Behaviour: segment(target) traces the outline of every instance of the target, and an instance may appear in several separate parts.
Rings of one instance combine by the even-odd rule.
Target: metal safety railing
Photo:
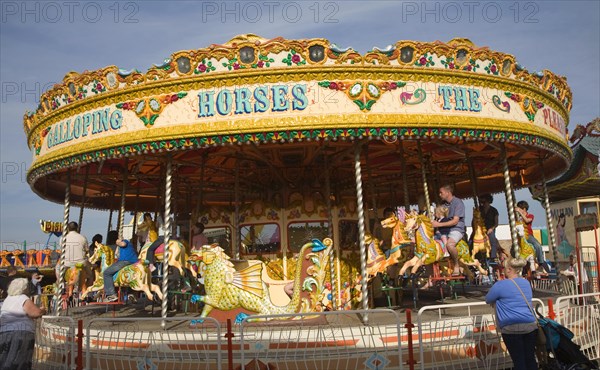
[[[556,321],[571,330],[574,334],[573,342],[581,346],[581,349],[588,358],[592,360],[596,360],[600,359],[600,293],[586,293],[588,294],[573,295],[558,298],[554,305],[556,313]]]
[[[420,309],[417,316],[418,324],[418,333],[419,363],[420,369],[501,369],[512,365],[512,361],[504,349],[501,336],[496,330],[495,315],[493,308],[484,302],[449,304],[427,306]],[[542,301],[534,298],[534,304],[540,304],[544,306]]]
[[[76,349],[76,322],[70,317],[44,316],[36,321],[36,334],[33,361],[33,369],[46,370],[52,370],[75,369]]]
[[[206,318],[200,321],[197,317],[174,317],[172,318],[100,318],[92,319],[88,324],[86,330],[86,342],[85,349],[86,369],[154,369],[163,368],[183,370],[210,369],[222,369],[221,353],[228,350],[222,343],[221,327],[214,318]],[[161,325],[164,320],[166,325],[164,330]]]
[[[259,368],[259,362],[270,368],[268,364],[276,364],[278,369],[403,369],[402,342],[406,342],[406,333],[397,312],[387,309],[372,310],[340,311],[314,313],[259,316],[252,316],[245,319],[240,326],[240,344],[239,359],[243,368]],[[368,314],[368,323],[363,325],[363,317]],[[277,320],[287,320],[278,325]]]
[[[84,333],[82,320],[76,321],[69,317],[44,316],[37,324],[34,369],[183,369],[237,369],[262,368],[298,369],[503,369],[513,365],[496,329],[494,309],[483,302],[425,306],[418,311],[415,332],[409,310],[402,316],[396,311],[384,309],[258,316],[247,317],[239,324],[224,330],[219,322],[211,318],[200,320],[196,317],[148,318],[94,318],[88,321]],[[554,302],[550,300],[548,310],[542,300],[534,299],[535,306],[541,306],[541,313],[554,319],[575,333],[573,341],[581,346],[582,351],[592,360],[600,359],[600,292],[560,297]],[[160,325],[166,319],[165,331]]]

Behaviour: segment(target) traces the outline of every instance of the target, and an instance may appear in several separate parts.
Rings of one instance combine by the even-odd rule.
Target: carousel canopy
[[[117,208],[124,190],[127,210],[161,210],[167,157],[175,167],[174,188],[177,211],[187,211],[196,205],[229,204],[259,199],[286,206],[292,193],[324,193],[326,181],[330,183],[330,198],[335,201],[356,195],[356,152],[359,147],[366,198],[383,205],[414,203],[423,191],[424,173],[431,189],[447,181],[456,185],[458,196],[471,196],[474,178],[480,193],[504,190],[504,157],[514,186],[525,187],[562,174],[573,156],[566,139],[572,95],[565,78],[546,71],[530,73],[511,55],[476,46],[467,39],[429,42],[403,41],[361,54],[351,48],[342,48],[324,39],[290,40],[281,38],[269,39],[243,34],[223,44],[176,52],[145,72],[108,67],[95,71],[69,72],[60,83],[42,95],[37,110],[24,115],[24,130],[34,159],[27,178],[32,189],[42,197],[57,202],[63,201],[67,178],[70,184],[72,204],[101,209]]]
[[[572,145],[573,159],[567,171],[561,176],[547,183],[548,196],[551,202],[566,200],[576,197],[596,196],[600,195],[600,118],[597,118],[585,126],[577,125],[570,138]],[[531,190],[535,198],[542,199],[541,189],[533,188]]]

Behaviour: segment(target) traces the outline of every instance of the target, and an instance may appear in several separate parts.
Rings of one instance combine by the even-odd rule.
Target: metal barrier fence
[[[364,311],[339,311],[318,313],[260,316],[247,318],[228,335],[216,320],[207,318],[199,322],[197,317],[176,317],[166,319],[166,330],[161,327],[162,318],[94,318],[87,322],[84,341],[85,369],[166,369],[223,369],[228,353],[232,355],[230,363],[237,369],[261,368],[296,369],[408,369],[408,340],[413,339],[418,362],[415,368],[426,369],[502,369],[511,367],[512,362],[496,330],[493,308],[483,302],[461,304],[447,304],[422,307],[417,316],[418,326],[409,338],[404,317],[389,309],[380,309]],[[557,321],[575,333],[574,340],[591,360],[600,360],[600,293],[559,297],[554,305]],[[36,347],[34,358],[34,369],[75,369],[76,357],[76,323],[72,318],[45,316],[37,323]],[[535,298],[533,304],[542,306],[541,314],[548,315],[544,302]],[[363,315],[368,315],[367,324],[363,324]],[[222,338],[230,338],[231,346]],[[283,317],[294,319],[279,322]]]
[[[570,295],[577,294],[577,288],[574,280],[569,279],[564,277],[560,277],[557,279],[537,279],[531,280],[531,285],[534,290],[539,290],[551,292],[555,292],[560,293],[564,295]]]
[[[75,368],[76,346],[75,334],[76,328],[76,322],[70,317],[44,316],[36,322],[36,333],[35,346],[33,360],[33,369],[40,370],[66,370]]]
[[[240,330],[240,360],[243,369],[248,368],[259,369],[259,361],[271,369],[270,364],[276,364],[276,369],[384,369],[403,369],[402,352],[402,342],[406,342],[406,330],[401,327],[399,315],[394,311],[387,309],[372,310],[340,311],[304,314],[295,314],[260,316],[252,316],[241,323]],[[293,319],[295,322],[285,321],[278,325],[275,319]],[[361,318],[368,314],[368,323],[364,325]],[[264,321],[247,322],[248,319]]]
[[[596,360],[600,359],[600,293],[587,293],[589,294],[574,295],[558,298],[555,303],[556,321],[571,330],[575,335],[573,341],[581,346],[581,350],[592,360]]]
[[[512,365],[512,360],[503,347],[501,335],[496,331],[495,313],[492,307],[483,302],[476,303],[450,304],[427,306],[420,309],[418,313],[419,363],[420,369],[503,369]],[[543,309],[544,305],[542,301],[534,298],[534,305],[541,304]]]
[[[150,369],[171,369],[175,370],[198,369],[222,369],[221,352],[227,352],[227,348],[221,341],[221,327],[215,319],[206,318],[200,322],[197,317],[184,317],[182,318],[120,318],[108,319],[100,318],[92,319],[88,324],[86,330],[86,348],[85,353],[86,369],[112,369],[127,370]],[[166,322],[165,330],[161,326],[162,321]]]

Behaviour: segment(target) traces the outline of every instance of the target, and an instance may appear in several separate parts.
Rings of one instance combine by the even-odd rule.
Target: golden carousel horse
[[[473,249],[471,255],[474,260],[477,253],[485,251],[486,253],[486,257],[489,258],[491,251],[491,245],[487,231],[479,210],[480,209],[474,208],[473,213]]]
[[[84,292],[87,288],[87,275],[82,263],[77,263],[72,267],[66,267],[64,277],[66,285],[66,292],[68,298],[72,297],[74,293],[79,292]]]
[[[446,248],[442,241],[434,238],[434,230],[431,219],[426,214],[418,214],[413,212],[411,215],[407,216],[407,222],[406,224],[407,230],[415,229],[415,256],[404,264],[398,274],[402,276],[410,266],[411,268],[411,274],[416,274],[419,268],[424,265],[428,265],[440,261],[447,255]],[[464,266],[472,266],[477,268],[481,274],[487,275],[488,273],[481,265],[479,261],[470,255],[468,245],[462,238],[456,245],[459,263]]]
[[[148,266],[138,260],[138,262],[126,266],[118,271],[114,276],[114,282],[116,287],[129,287],[137,291],[141,291],[145,293],[149,300],[153,300],[152,292],[156,293],[159,299],[162,299],[162,293],[160,287],[151,282],[151,274],[149,273]],[[111,248],[100,243],[96,248],[94,254],[90,259],[90,263],[96,263],[100,258],[101,262],[101,269],[100,274],[96,273],[97,278],[93,286],[84,293],[84,297],[91,292],[100,290],[104,288],[103,279],[103,271],[114,262],[114,253]]]
[[[534,246],[527,241],[528,235],[529,237],[528,230],[523,221],[518,221],[516,224],[516,229],[519,241],[520,252],[519,253],[519,257],[525,260],[529,265],[530,271],[536,271],[535,252]]]
[[[169,254],[168,265],[177,268],[182,277],[184,274],[184,269],[187,265],[188,258],[188,254],[184,245],[184,244],[177,240],[169,240]],[[155,250],[155,262],[162,262],[164,253],[164,244],[162,244]],[[139,254],[139,259],[145,262],[148,249],[152,243],[149,242],[144,245]],[[195,273],[193,269],[189,269],[191,270],[195,277]]]
[[[365,237],[365,243],[367,246],[367,276],[374,276],[378,273],[382,273],[386,271],[389,266],[404,263],[408,256],[408,250],[404,249],[414,244],[406,231],[404,223],[406,216],[404,208],[399,208],[397,212],[381,222],[381,227],[392,229],[392,233],[390,245],[391,249],[385,253],[381,250],[379,240],[368,234]]]

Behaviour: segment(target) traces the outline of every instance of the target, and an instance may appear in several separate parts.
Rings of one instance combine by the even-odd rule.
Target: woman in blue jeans
[[[506,279],[498,281],[494,284],[486,296],[486,303],[495,305],[497,322],[504,342],[513,362],[514,370],[534,370],[538,368],[535,356],[535,347],[537,335],[537,320],[532,312],[532,291],[529,282],[519,275],[527,261],[521,259],[510,258],[504,261],[504,268]]]

